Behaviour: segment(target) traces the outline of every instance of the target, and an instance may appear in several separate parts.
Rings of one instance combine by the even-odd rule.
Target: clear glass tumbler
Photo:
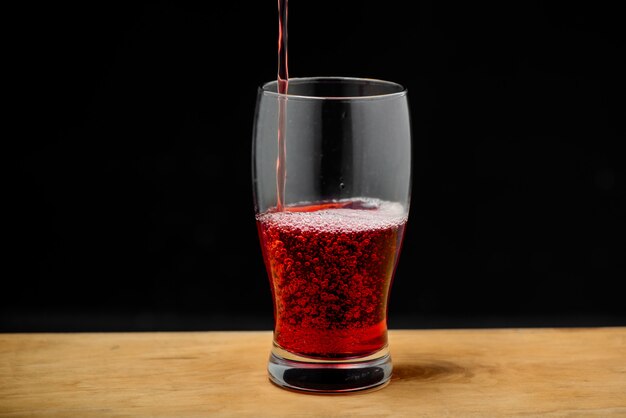
[[[275,322],[273,346],[268,367],[270,379],[279,386],[304,391],[333,393],[355,391],[379,386],[388,382],[393,370],[387,344],[387,301],[401,246],[409,208],[411,180],[411,133],[406,89],[396,83],[369,79],[328,77],[290,79],[288,95],[277,93],[277,82],[269,82],[259,89],[253,136],[253,184],[257,225],[263,254],[272,290]],[[277,175],[277,159],[282,152],[285,176]],[[284,123],[284,148],[278,143],[279,123]]]

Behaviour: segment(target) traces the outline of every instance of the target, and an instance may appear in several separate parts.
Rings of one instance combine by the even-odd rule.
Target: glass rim
[[[268,86],[277,85],[278,81],[274,80],[266,82],[259,87],[259,90],[265,95],[290,99],[319,100],[347,100],[351,101],[360,100],[369,100],[384,99],[407,96],[407,88],[398,83],[380,79],[360,77],[326,76],[315,76],[313,77],[304,77],[290,78],[289,82],[304,82],[327,81],[354,82],[361,82],[372,83],[399,88],[399,91],[388,93],[363,95],[359,96],[319,96],[295,94],[286,94],[270,91]]]

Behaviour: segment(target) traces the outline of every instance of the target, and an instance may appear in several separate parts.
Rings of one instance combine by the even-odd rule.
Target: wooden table
[[[266,417],[297,416],[443,417],[505,416],[626,416],[626,328],[599,328],[595,329],[535,329],[390,331],[390,345],[395,368],[391,383],[383,389],[366,393],[333,396],[303,394],[286,391],[269,383],[265,369],[271,342],[270,332],[138,333],[77,334],[0,334],[0,417],[39,416],[72,416],[177,417],[234,416]]]

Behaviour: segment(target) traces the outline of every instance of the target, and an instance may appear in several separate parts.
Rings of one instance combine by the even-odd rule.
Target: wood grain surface
[[[290,392],[268,383],[266,365],[271,343],[271,332],[260,332],[57,334],[0,334],[0,417],[42,416],[47,417],[92,417],[107,416],[130,417],[204,417],[208,416],[295,417],[321,416],[326,417],[402,417],[581,416],[626,416],[626,328],[589,329],[423,330],[390,331],[390,346],[394,364],[392,383],[380,390],[349,395],[315,395]]]

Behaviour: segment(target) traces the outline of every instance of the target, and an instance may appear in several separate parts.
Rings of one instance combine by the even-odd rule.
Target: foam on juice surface
[[[264,224],[270,224],[276,227],[298,229],[304,231],[351,232],[358,232],[370,230],[384,229],[404,224],[407,219],[407,215],[401,203],[362,198],[349,200],[351,204],[358,203],[357,208],[351,207],[343,207],[323,209],[312,211],[290,211],[288,206],[286,211],[264,213],[257,216],[257,220]],[[295,209],[302,205],[294,205]],[[336,203],[341,204],[342,200]]]

